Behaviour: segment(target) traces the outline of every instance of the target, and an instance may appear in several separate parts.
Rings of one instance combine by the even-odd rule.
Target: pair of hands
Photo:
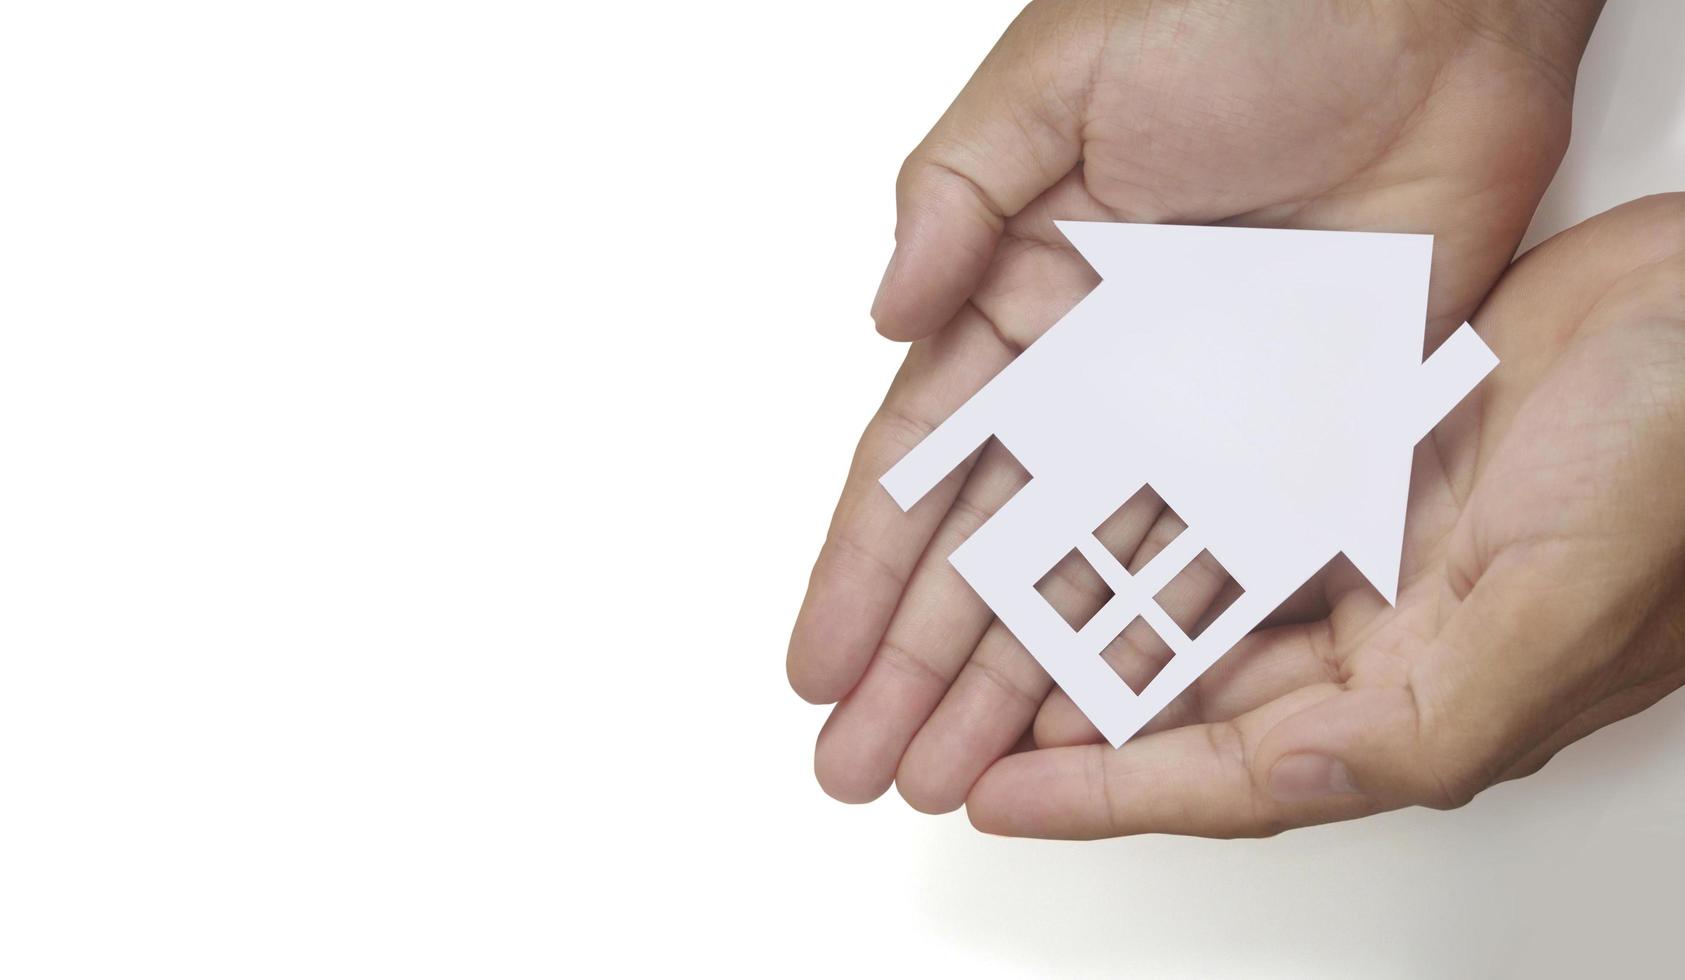
[[[996,833],[1082,838],[1157,831],[1226,836],[1257,835],[1414,804],[1457,806],[1491,783],[1534,771],[1565,744],[1656,701],[1685,679],[1685,198],[1637,201],[1560,235],[1504,271],[1566,144],[1574,73],[1599,4],[1582,0],[1263,4],[1040,0],[1026,9],[901,172],[897,247],[872,311],[882,333],[917,342],[863,438],[790,641],[790,683],[809,701],[838,703],[819,738],[815,771],[829,794],[861,803],[896,785],[914,807],[937,813],[965,805],[974,824]],[[946,562],[947,555],[1027,479],[1005,454],[988,448],[906,515],[876,485],[883,472],[1095,285],[1094,274],[1051,225],[1054,218],[1374,229],[1435,234],[1428,348],[1471,317],[1502,364],[1416,451],[1399,602],[1390,607],[1338,559],[1120,750],[1112,751]],[[1134,500],[1107,543],[1142,560],[1181,528],[1159,501]],[[1150,673],[1169,651],[1127,632],[1106,654],[1125,675]],[[1195,619],[1223,593],[1215,575],[1179,578],[1170,612]],[[1055,581],[1054,604],[1098,604],[1080,579]]]

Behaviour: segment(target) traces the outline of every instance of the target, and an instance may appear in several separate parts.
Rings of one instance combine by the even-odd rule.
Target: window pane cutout
[[[1154,595],[1154,600],[1189,639],[1196,639],[1245,592],[1209,550],[1204,549]]]
[[[1125,629],[1102,653],[1102,657],[1118,676],[1136,695],[1140,695],[1165,667],[1175,654],[1168,643],[1142,617],[1137,616]]]
[[[1072,549],[1035,584],[1035,589],[1073,630],[1081,631],[1114,595],[1113,591],[1078,549]]]
[[[1149,539],[1155,524],[1167,516],[1176,528],[1185,528],[1186,524],[1150,485],[1143,485],[1098,526],[1094,528],[1093,535],[1121,566],[1138,570],[1161,549],[1160,543]]]

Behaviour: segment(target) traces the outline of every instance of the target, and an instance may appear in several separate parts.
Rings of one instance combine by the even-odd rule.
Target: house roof
[[[1184,519],[1215,521],[1233,539],[1281,548],[1283,536],[1320,537],[1351,560],[1390,602],[1396,598],[1413,446],[1466,389],[1447,402],[1421,368],[1431,254],[1430,235],[1075,222],[1058,222],[1061,231],[1102,278],[1082,314],[1067,317],[1049,335],[1049,358],[1075,365],[1114,365],[1126,373],[1089,403],[1143,446],[1158,482],[1175,485]]]

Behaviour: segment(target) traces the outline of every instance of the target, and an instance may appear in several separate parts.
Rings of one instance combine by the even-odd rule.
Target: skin
[[[1497,537],[1462,528],[1483,460],[1501,433],[1472,401],[1418,448],[1403,592],[1393,611],[1339,560],[1120,752],[1096,748],[1098,736],[946,563],[946,555],[1025,481],[1021,470],[993,445],[904,516],[874,482],[895,460],[1085,294],[1096,280],[1050,225],[1058,217],[1424,231],[1437,234],[1428,347],[1469,316],[1505,266],[1565,144],[1573,74],[1597,5],[1498,4],[1166,4],[1065,2],[1028,7],[902,172],[897,247],[873,311],[883,333],[920,339],[863,439],[790,642],[790,683],[809,701],[839,702],[819,739],[815,771],[829,794],[860,803],[896,784],[914,806],[937,813],[969,801],[973,820],[990,831],[1078,836],[1132,831],[1109,788],[1122,772],[1152,779],[1159,818],[1182,815],[1186,833],[1257,832],[1161,787],[1171,777],[1190,794],[1237,790],[1236,758],[1249,773],[1263,760],[1241,730],[1267,731],[1341,693],[1393,699],[1352,709],[1351,738],[1378,739],[1374,711],[1422,711],[1410,650],[1430,645],[1489,579]],[[1278,789],[1362,786],[1368,810],[1408,802],[1456,803],[1473,781],[1447,761],[1435,795],[1382,788],[1391,777],[1344,745],[1341,753],[1277,752],[1252,786],[1267,786],[1279,760]],[[1131,502],[1101,537],[1138,567],[1180,527],[1151,496]],[[1164,597],[1173,615],[1196,619],[1228,589],[1215,567],[1197,567]],[[1132,681],[1150,674],[1166,652],[1152,637],[1130,630],[1106,655]],[[1494,390],[1547,349],[1540,340],[1501,350],[1483,312],[1480,325],[1506,365],[1484,387]],[[1049,583],[1050,598],[1061,608],[1097,605],[1093,585],[1070,569]],[[1109,823],[1080,823],[1075,795],[1106,802]],[[1451,547],[1468,533],[1479,562]],[[1253,801],[1249,813],[1285,825]],[[1200,744],[1208,766],[1188,764]]]

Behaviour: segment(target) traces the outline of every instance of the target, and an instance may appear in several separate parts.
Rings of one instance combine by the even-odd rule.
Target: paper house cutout
[[[1113,745],[1121,745],[1334,556],[1342,551],[1390,603],[1396,599],[1413,448],[1498,362],[1467,323],[1424,362],[1422,355],[1432,241],[1428,235],[1061,222],[1057,226],[1103,279],[1099,286],[895,465],[880,481],[898,504],[908,510],[993,435],[1027,469],[1032,480],[949,556],[954,567]],[[1187,529],[1133,576],[1094,537],[1095,529],[1142,486],[1150,485],[1187,524]],[[1245,592],[1194,640],[1170,619],[1153,596],[1206,548]],[[1074,546],[1115,594],[1087,623],[1074,630],[1034,587]],[[1139,615],[1166,641],[1174,656],[1139,696],[1103,661],[1101,651]]]

